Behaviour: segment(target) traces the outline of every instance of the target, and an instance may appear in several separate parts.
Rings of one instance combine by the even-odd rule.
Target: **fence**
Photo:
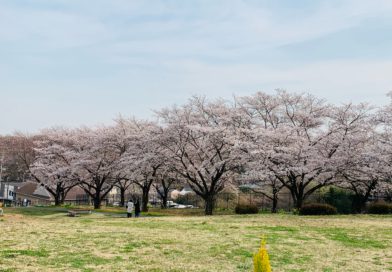
[[[256,205],[258,207],[262,210],[271,210],[273,205],[272,200],[261,193],[250,190],[249,191],[229,192],[223,192],[218,195],[216,202],[216,208],[221,209],[234,209],[239,203],[244,204]],[[335,206],[346,206],[340,209],[344,213],[348,213],[351,208],[353,199],[351,194],[348,192],[339,195],[329,194],[326,192],[321,192],[320,190],[313,193],[310,197],[306,199],[305,203],[313,202],[322,203],[329,203]],[[202,208],[204,207],[204,202],[202,198],[193,193],[189,193],[185,195],[181,195],[174,199],[168,199],[178,204],[191,205],[195,207]],[[278,196],[277,210],[292,211],[295,206],[293,202],[291,194],[288,190],[282,190]],[[101,203],[104,205],[112,205],[115,203],[119,203],[121,198],[119,194],[111,195]],[[72,203],[78,205],[85,205],[92,204],[90,197],[84,196],[78,196]],[[161,200],[157,194],[150,194],[150,204],[155,207],[160,207],[161,203]],[[125,203],[130,199],[136,200],[137,199],[141,200],[141,194],[125,194]],[[379,195],[373,195],[368,201],[375,201],[383,199],[388,200],[387,196]]]
[[[262,210],[271,210],[273,205],[272,200],[261,193],[252,191],[240,192],[233,193],[220,193],[217,198],[216,204],[216,208],[221,209],[234,209],[239,203],[244,204],[256,205],[258,207]],[[327,192],[317,191],[306,199],[305,203],[328,203],[336,206],[341,213],[348,213],[352,212],[353,206],[354,196],[348,192],[339,194],[331,194]],[[290,191],[283,191],[278,194],[277,210],[292,211],[295,207]],[[173,200],[177,203],[182,204],[194,205],[193,206],[202,208],[204,205],[204,201],[199,197],[193,194],[188,194]],[[367,201],[371,202],[381,200],[391,201],[386,196],[382,195],[374,195]]]

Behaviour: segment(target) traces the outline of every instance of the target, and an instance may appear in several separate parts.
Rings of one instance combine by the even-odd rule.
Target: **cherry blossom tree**
[[[95,209],[99,209],[101,206],[102,200],[104,200],[115,184],[118,171],[118,167],[122,153],[113,143],[112,133],[113,127],[101,127],[96,129],[84,128],[77,129],[74,138],[74,145],[72,148],[72,166],[78,174],[80,186],[90,195],[93,200]]]
[[[169,162],[170,164],[170,160],[166,160],[163,165],[159,170],[158,174],[156,176],[154,184],[153,182],[153,187],[154,187],[161,200],[161,208],[166,209],[170,191],[174,186],[179,184],[181,179],[180,179],[179,175],[175,172],[173,167],[167,163]]]
[[[35,160],[30,166],[31,173],[35,180],[45,187],[47,190],[53,197],[55,201],[55,205],[59,205],[63,204],[67,194],[70,190],[78,184],[78,177],[71,167],[71,160],[69,150],[69,146],[73,144],[72,139],[69,135],[72,132],[68,130],[59,128],[55,128],[43,131],[42,136],[40,140],[35,141]]]
[[[308,94],[290,94],[279,89],[275,95],[270,95],[260,92],[252,96],[237,98],[237,104],[252,121],[252,125],[248,129],[244,128],[242,132],[246,137],[241,136],[243,140],[240,147],[248,157],[260,162],[260,171],[266,176],[272,176],[283,184],[290,192],[296,207],[301,208],[305,200],[317,190],[335,182],[339,163],[336,153],[349,134],[355,134],[357,126],[364,118],[366,109],[361,109],[355,112],[351,111],[352,105],[336,107],[327,104],[322,100]]]
[[[218,193],[224,189],[227,183],[232,180],[232,173],[238,166],[232,154],[232,145],[229,139],[232,134],[233,121],[231,108],[225,101],[208,102],[205,98],[193,97],[188,103],[182,106],[163,109],[158,114],[163,125],[161,144],[172,159],[175,171],[183,178],[185,179],[193,191],[203,199],[205,203],[205,215],[212,215]]]
[[[369,139],[368,141],[355,143],[351,142],[344,151],[346,155],[344,162],[341,168],[340,174],[342,178],[338,183],[339,186],[350,190],[354,193],[353,206],[353,211],[359,213],[363,211],[366,203],[373,194],[382,192],[382,190],[386,188],[384,186],[385,178],[387,173],[384,172],[386,169],[383,159],[377,145],[377,143]]]
[[[123,207],[125,206],[126,202],[125,196],[127,191],[133,183],[132,180],[128,179],[126,175],[118,174],[116,178],[116,183],[115,181],[114,187],[117,187],[120,191],[120,206]]]
[[[372,107],[363,104],[346,111],[347,120],[354,120],[360,111],[363,115],[362,121],[356,121],[355,133],[350,133],[346,135],[345,141],[337,153],[341,163],[339,171],[339,179],[337,185],[350,190],[354,193],[353,206],[353,211],[359,213],[365,208],[365,205],[371,196],[383,189],[385,182],[388,178],[388,174],[389,168],[385,154],[385,147],[382,143],[381,132],[377,116]]]
[[[193,97],[184,105],[165,108],[158,112],[159,123],[118,117],[113,125],[94,128],[61,129],[57,128],[45,130],[41,135],[31,136],[16,134],[13,139],[13,160],[21,163],[32,178],[45,186],[54,197],[57,204],[61,204],[70,188],[78,184],[93,198],[95,208],[99,208],[102,202],[114,186],[120,188],[121,204],[125,203],[125,192],[132,186],[138,187],[142,194],[142,210],[147,211],[150,191],[153,186],[165,204],[171,187],[175,182],[186,182],[196,194],[205,201],[205,215],[212,215],[218,194],[231,184],[237,186],[242,182],[261,184],[261,192],[273,202],[272,212],[276,211],[280,189],[287,188],[297,208],[301,208],[304,202],[315,192],[325,186],[336,185],[352,190],[358,200],[357,211],[363,209],[364,204],[373,193],[390,191],[392,176],[392,103],[376,112],[367,104],[346,104],[337,106],[328,104],[323,100],[308,94],[297,94],[279,90],[274,94],[259,92],[254,95],[236,98],[233,104],[223,100],[209,101],[202,97]]]
[[[116,167],[115,176],[115,182],[114,186],[120,190],[120,206],[125,206],[126,202],[125,195],[133,183],[128,172],[129,166],[132,162],[129,161],[127,157],[127,153],[135,144],[135,140],[139,138],[139,126],[138,122],[134,119],[126,119],[120,116],[115,119],[115,126],[110,130],[111,135],[112,143],[113,148],[117,151],[120,156]]]
[[[19,158],[19,152],[20,142],[24,139],[15,135],[0,136],[0,178],[0,182],[5,180],[12,181],[20,181],[20,182],[24,181],[28,173],[28,170],[24,162]],[[32,150],[29,151],[32,152]]]
[[[279,198],[279,194],[285,186],[282,182],[269,172],[264,170],[260,169],[259,164],[250,163],[248,170],[247,168],[244,173],[238,177],[238,181],[247,185],[256,185],[256,187],[250,189],[251,191],[262,195],[268,199],[272,202],[271,211],[273,213],[277,213],[277,209]]]
[[[12,137],[9,143],[11,147],[9,151],[10,156],[14,157],[15,162],[18,166],[19,171],[20,171],[24,178],[23,179],[31,177],[31,173],[30,168],[33,163],[34,163],[36,155],[34,142],[41,139],[42,135],[30,135],[20,132],[16,132]],[[32,177],[35,181],[37,179],[33,177]]]
[[[131,128],[133,132],[129,142],[130,147],[124,156],[123,163],[124,164],[128,179],[134,184],[139,187],[142,193],[142,203],[141,210],[147,212],[148,210],[149,196],[152,185],[157,177],[158,171],[165,161],[160,151],[161,148],[157,139],[158,133],[158,128],[154,123],[145,121],[140,121],[133,119],[128,120],[123,120],[123,122],[127,122],[129,127]]]
[[[378,138],[376,154],[377,156],[377,161],[382,161],[381,165],[384,167],[382,173],[385,175],[380,186],[381,188],[379,193],[387,198],[391,198],[392,193],[392,91],[387,94],[390,99],[390,103],[387,105],[379,109],[375,116],[374,120],[377,122],[378,126],[377,132]],[[380,169],[379,164],[377,168]]]

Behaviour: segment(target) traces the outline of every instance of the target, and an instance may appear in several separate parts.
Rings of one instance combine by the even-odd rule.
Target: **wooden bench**
[[[82,214],[91,214],[91,210],[85,209],[74,209],[72,210],[68,210],[68,216],[71,217],[76,217]]]

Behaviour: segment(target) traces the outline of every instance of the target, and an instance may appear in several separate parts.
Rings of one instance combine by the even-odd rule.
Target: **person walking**
[[[127,208],[127,218],[131,218],[132,216],[132,215],[134,208],[134,203],[130,200],[129,200],[126,206]]]
[[[140,215],[140,203],[138,199],[135,203],[135,217],[139,217]]]

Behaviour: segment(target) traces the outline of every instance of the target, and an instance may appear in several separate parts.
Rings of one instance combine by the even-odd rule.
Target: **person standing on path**
[[[127,208],[127,218],[131,218],[132,217],[132,213],[134,209],[134,203],[130,200],[129,200],[126,206]]]
[[[139,200],[136,200],[135,205],[135,217],[139,217],[140,215],[140,204]]]

